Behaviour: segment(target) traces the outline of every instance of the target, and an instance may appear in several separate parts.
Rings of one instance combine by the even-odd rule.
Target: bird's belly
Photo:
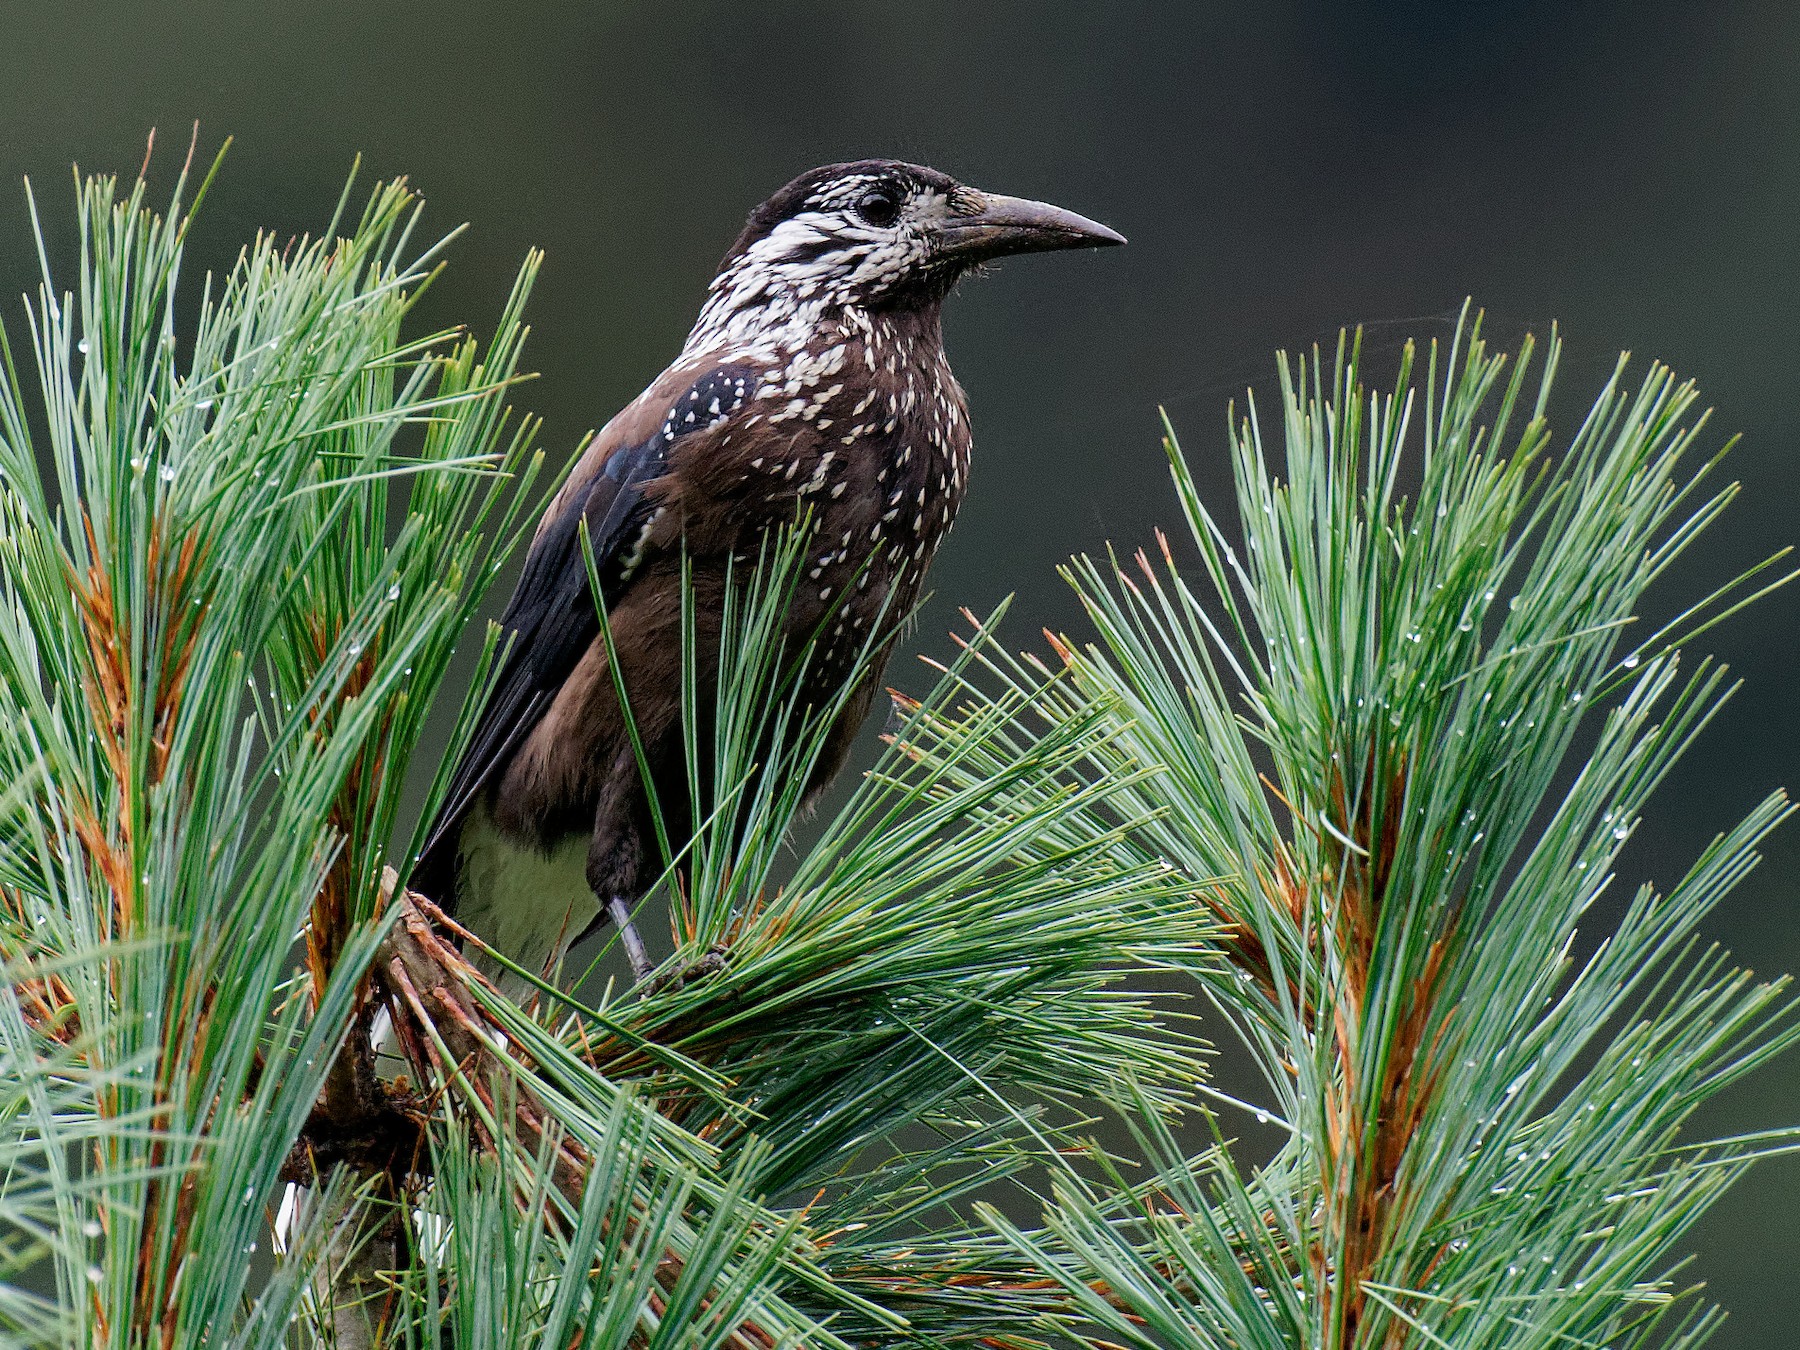
[[[540,974],[595,919],[600,909],[584,875],[590,840],[586,834],[573,835],[547,852],[508,837],[496,825],[485,807],[477,807],[461,830],[456,919],[523,969]],[[476,965],[492,978],[498,973],[492,961],[477,958]],[[505,988],[517,983],[502,977],[496,981]]]

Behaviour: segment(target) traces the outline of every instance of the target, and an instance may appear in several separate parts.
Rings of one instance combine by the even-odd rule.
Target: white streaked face
[[[798,350],[816,337],[835,309],[866,329],[876,311],[924,313],[942,300],[965,269],[1008,254],[1121,244],[1123,237],[1101,224],[1049,204],[977,191],[935,170],[892,160],[867,160],[821,167],[795,179],[756,209],[726,256],[686,348],[765,354]]]
[[[752,244],[731,270],[743,282],[761,281],[768,291],[786,290],[802,301],[827,294],[847,299],[874,300],[897,281],[916,277],[932,260],[934,231],[948,216],[950,203],[947,192],[885,173],[850,174],[820,185],[797,211]]]
[[[819,335],[822,316],[834,310],[856,313],[942,298],[965,264],[944,252],[945,226],[977,213],[987,198],[934,171],[890,161],[834,166],[796,180],[755,212],[709,288],[709,296],[688,338],[687,349],[761,356],[800,350]]]

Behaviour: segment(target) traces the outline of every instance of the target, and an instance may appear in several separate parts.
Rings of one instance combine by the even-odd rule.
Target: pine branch
[[[1694,390],[1654,367],[1633,395],[1617,373],[1565,451],[1551,462],[1545,414],[1557,343],[1533,389],[1528,348],[1512,372],[1484,347],[1475,321],[1415,391],[1409,352],[1391,396],[1364,392],[1354,345],[1281,369],[1287,482],[1275,478],[1254,416],[1233,429],[1239,530],[1229,532],[1202,502],[1170,435],[1170,461],[1211,595],[1190,587],[1167,539],[1160,563],[1078,560],[1068,572],[1100,635],[1092,645],[1055,644],[1079,692],[1120,708],[1123,726],[1089,767],[1095,782],[1155,765],[1162,773],[1122,793],[1135,847],[1182,870],[1192,895],[1225,925],[1224,966],[1200,972],[1211,1002],[1255,1054],[1288,1142],[1268,1168],[1247,1177],[1224,1146],[1187,1160],[1148,1124],[1161,1175],[1127,1202],[1065,1177],[1044,1234],[990,1219],[1024,1257],[1053,1269],[1085,1317],[1130,1344],[1348,1347],[1698,1344],[1716,1320],[1706,1311],[1670,1323],[1672,1245],[1756,1153],[1749,1141],[1679,1142],[1695,1107],[1800,1035],[1783,981],[1759,985],[1693,945],[1697,923],[1756,860],[1755,845],[1790,809],[1778,794],[1717,843],[1667,896],[1645,887],[1591,957],[1573,958],[1577,923],[1588,914],[1654,788],[1729,691],[1706,662],[1684,681],[1664,636],[1635,647],[1623,638],[1645,589],[1721,510],[1735,489],[1703,498],[1678,467],[1699,433]],[[1586,762],[1572,759],[1578,732],[1599,720]],[[1422,445],[1408,434],[1422,402]]]
[[[67,1048],[94,1089],[84,1108],[31,1126],[41,1156],[81,1156],[79,1176],[61,1179],[52,1260],[60,1333],[92,1345],[286,1336],[274,1310],[306,1287],[343,1214],[367,1202],[353,1187],[327,1185],[273,1282],[255,1288],[252,1263],[292,1147],[361,1015],[363,977],[378,943],[376,844],[347,825],[363,822],[385,842],[403,781],[367,770],[410,752],[452,646],[496,561],[490,536],[517,476],[531,477],[524,435],[499,434],[520,333],[515,306],[489,355],[448,338],[402,339],[399,324],[430,267],[403,252],[416,205],[402,188],[379,188],[347,238],[256,243],[201,303],[186,361],[174,325],[187,217],[184,173],[167,216],[103,178],[78,184],[82,251],[78,293],[58,293],[47,273],[30,321],[46,439],[40,443],[11,348],[0,385],[0,760],[14,791],[0,820],[1,941],[18,1010],[36,1036]],[[415,480],[396,538],[372,524],[358,551],[344,521],[377,519],[394,472]],[[294,969],[288,947],[302,933],[312,940],[312,969]],[[318,601],[321,576],[336,579],[336,608]],[[417,449],[402,444],[425,419],[433,424]]]

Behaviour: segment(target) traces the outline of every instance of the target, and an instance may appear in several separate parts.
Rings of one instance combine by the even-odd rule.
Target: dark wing
[[[458,766],[411,883],[442,903],[449,904],[456,829],[468,808],[538,722],[600,631],[581,543],[581,525],[586,522],[605,604],[612,606],[630,583],[658,508],[645,490],[665,472],[670,454],[683,437],[723,421],[744,404],[759,372],[745,366],[720,366],[701,374],[667,405],[663,418],[647,438],[606,451],[598,471],[574,480],[556,498],[531,545],[517,587],[500,621],[507,655],[474,734]]]

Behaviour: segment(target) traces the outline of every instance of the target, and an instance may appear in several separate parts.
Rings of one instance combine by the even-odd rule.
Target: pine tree
[[[0,1329],[25,1346],[787,1347],[1124,1345],[1342,1348],[1698,1345],[1718,1317],[1674,1283],[1687,1226],[1777,1138],[1699,1139],[1683,1129],[1696,1106],[1800,1036],[1783,983],[1755,983],[1693,937],[1788,807],[1772,796],[1664,895],[1644,887],[1597,946],[1575,940],[1652,790],[1727,693],[1722,672],[1675,649],[1745,602],[1723,592],[1643,641],[1631,625],[1645,589],[1729,503],[1681,465],[1702,433],[1694,389],[1655,367],[1633,393],[1619,370],[1574,438],[1556,449],[1544,413],[1557,358],[1489,354],[1472,320],[1415,386],[1410,352],[1390,395],[1365,393],[1355,344],[1283,367],[1279,478],[1252,413],[1234,428],[1236,526],[1204,506],[1169,435],[1188,541],[1067,569],[1093,630],[1021,657],[975,616],[921,698],[899,698],[880,759],[829,820],[794,829],[831,714],[794,694],[812,645],[779,636],[801,536],[774,539],[731,586],[717,706],[686,686],[692,815],[641,918],[665,959],[640,988],[605,980],[610,954],[515,1003],[474,972],[452,924],[403,883],[499,653],[492,626],[457,660],[489,587],[550,489],[531,420],[513,413],[533,257],[487,341],[408,325],[444,244],[417,245],[418,201],[398,182],[342,202],[317,240],[256,239],[226,275],[176,300],[192,200],[185,174],[166,213],[108,179],[78,181],[80,258],[72,292],[46,276],[0,391],[0,945],[9,978],[0,1006]],[[1256,1111],[1285,1141],[1256,1167],[1228,1139],[1236,1104],[1206,1081],[1203,1031],[1240,1037],[1264,1074]],[[1199,998],[1198,1020],[1170,1012],[1168,989]]]

